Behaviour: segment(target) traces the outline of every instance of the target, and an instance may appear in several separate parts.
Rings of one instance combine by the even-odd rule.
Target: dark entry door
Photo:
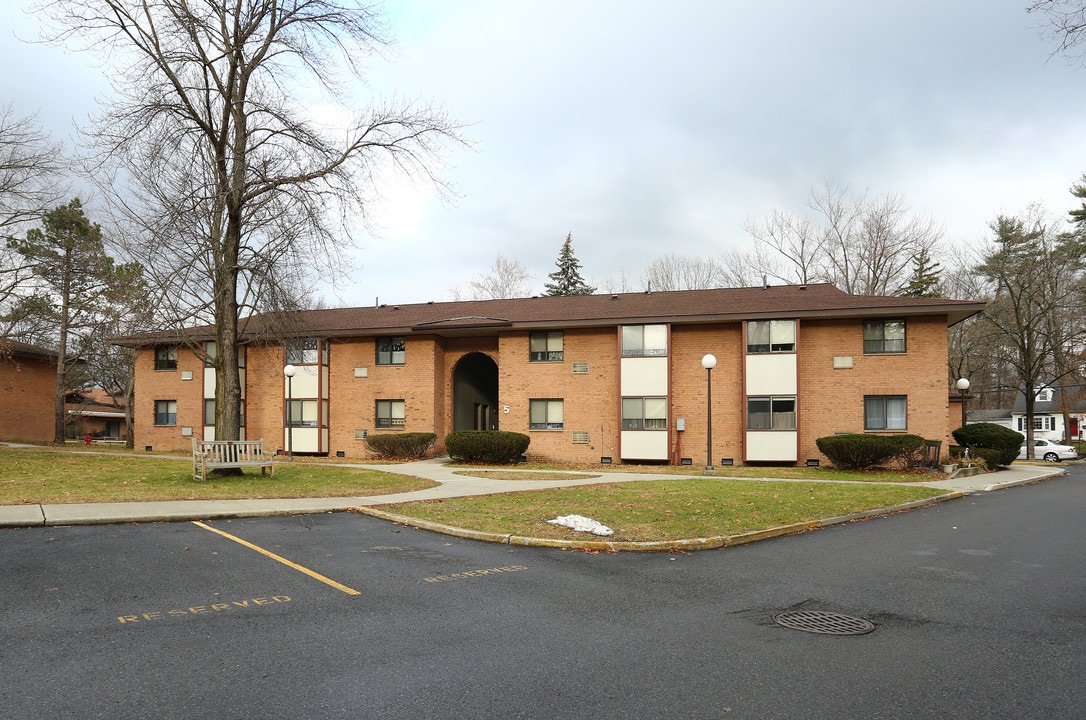
[[[472,353],[461,359],[453,372],[453,430],[498,430],[498,415],[494,410],[498,405],[498,368],[493,359],[482,353]]]

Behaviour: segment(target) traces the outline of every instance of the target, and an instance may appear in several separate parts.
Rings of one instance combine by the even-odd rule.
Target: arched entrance
[[[482,353],[472,353],[462,358],[457,364],[453,373],[453,430],[498,430],[498,368],[493,359]]]

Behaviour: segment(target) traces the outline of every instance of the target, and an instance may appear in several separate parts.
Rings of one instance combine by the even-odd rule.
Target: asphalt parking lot
[[[724,550],[691,553],[591,553],[517,547],[453,538],[354,514],[0,530],[0,570],[4,633],[0,706],[10,718],[472,717],[721,718],[833,717],[1078,718],[1086,714],[1082,556],[1086,542],[1079,528],[1086,495],[1078,468],[1073,475],[1026,487],[976,495],[925,509]],[[875,631],[859,636],[826,636],[784,628],[773,617],[792,610],[816,610],[869,620]]]

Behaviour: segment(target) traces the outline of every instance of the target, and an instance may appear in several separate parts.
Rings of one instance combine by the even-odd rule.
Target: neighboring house
[[[89,436],[94,440],[108,440],[121,441],[127,439],[127,427],[123,403],[117,396],[99,388],[72,392],[67,395],[65,404],[67,415],[66,438],[81,440]]]
[[[714,465],[754,463],[811,464],[823,460],[815,439],[843,432],[912,433],[946,443],[948,434],[947,328],[983,310],[982,302],[921,298],[853,296],[828,284],[418,304],[306,311],[291,316],[292,335],[273,342],[260,315],[247,321],[250,341],[241,354],[245,438],[264,438],[271,449],[366,458],[364,439],[373,433],[435,432],[440,440],[454,430],[501,429],[530,435],[530,458],[563,462],[653,462],[704,465],[709,451]],[[118,338],[117,343],[137,348],[134,409],[136,446],[161,450],[186,450],[194,438],[214,438],[215,375],[175,334]],[[189,329],[186,336],[214,355],[213,328]],[[708,382],[711,386],[711,449],[707,432]],[[715,370],[702,368],[705,354],[716,356]],[[283,366],[294,365],[297,373],[288,381]]]
[[[55,406],[57,374],[56,368],[57,352],[44,348],[6,339],[0,341],[0,440],[13,442],[44,443],[52,442],[55,437]]]
[[[1034,437],[1060,442],[1086,439],[1086,386],[1072,385],[1063,388],[1044,386],[1035,391],[1033,422]],[[987,422],[1002,425],[1025,435],[1027,431],[1027,420],[1024,391],[1019,390],[1013,408],[968,411],[968,418],[970,423]],[[1070,424],[1065,423],[1065,410]]]
[[[1045,386],[1036,391],[1032,423],[1034,431],[1034,437],[1057,441],[1082,439],[1086,428],[1086,400],[1083,396],[1083,388],[1079,386],[1071,386],[1062,388]],[[1027,421],[1024,392],[1019,391],[1011,414],[1011,428],[1025,435],[1027,427]],[[1070,424],[1068,428],[1065,422],[1065,410]]]

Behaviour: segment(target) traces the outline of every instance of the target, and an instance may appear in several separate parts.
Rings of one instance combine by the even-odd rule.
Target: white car
[[[1034,458],[1052,462],[1077,459],[1078,453],[1075,447],[1055,443],[1045,439],[1034,439]],[[1019,452],[1018,459],[1025,459],[1027,447],[1024,442]]]

